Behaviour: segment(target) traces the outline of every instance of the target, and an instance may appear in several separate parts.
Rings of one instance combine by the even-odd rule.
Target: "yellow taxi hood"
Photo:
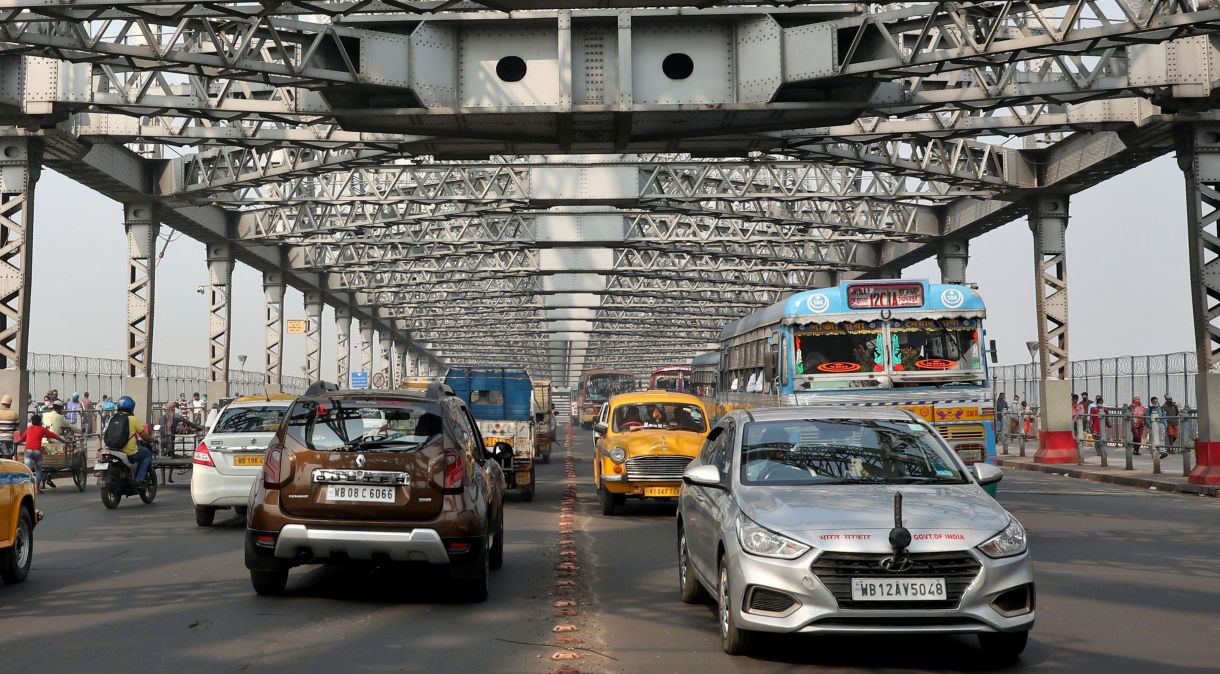
[[[692,432],[656,429],[641,429],[617,434],[610,438],[609,446],[622,446],[629,456],[635,455],[663,453],[696,457],[701,449],[705,439],[705,434]]]

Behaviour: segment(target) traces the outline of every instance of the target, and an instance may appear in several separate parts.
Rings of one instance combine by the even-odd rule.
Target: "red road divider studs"
[[[572,607],[577,606],[577,602],[569,600],[556,600],[553,604],[554,607],[559,608]]]
[[[552,660],[576,660],[580,659],[580,655],[577,653],[569,651],[562,651],[554,653],[551,657]]]
[[[558,624],[552,628],[552,631],[557,633],[566,632],[573,632],[577,631],[576,625],[570,624]]]

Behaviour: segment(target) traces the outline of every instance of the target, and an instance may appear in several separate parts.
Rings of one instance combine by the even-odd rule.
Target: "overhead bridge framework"
[[[1029,221],[1044,383],[1041,461],[1070,461],[1063,368],[1068,359],[1068,253],[1064,239],[1074,194],[1161,155],[1176,153],[1187,185],[1192,292],[1200,363],[1201,443],[1195,481],[1220,482],[1220,376],[1211,372],[1217,349],[1216,220],[1220,123],[1215,107],[1220,58],[1220,9],[1209,3],[1075,0],[861,5],[831,2],[467,0],[227,2],[223,0],[4,0],[0,13],[0,386],[24,396],[35,192],[42,169],[52,168],[120,202],[128,250],[127,389],[145,400],[156,327],[154,243],[169,228],[207,246],[211,392],[228,390],[230,339],[235,264],[262,273],[267,386],[282,383],[285,318],[305,317],[306,373],[316,378],[332,352],[343,384],[353,371],[381,372],[387,384],[461,363],[522,367],[567,386],[588,366],[625,367],[641,373],[713,348],[722,324],[802,289],[854,279],[896,276],[913,263],[935,257],[947,282],[968,282],[970,239],[1017,219]],[[320,341],[326,307],[333,309],[337,343]],[[284,306],[287,287],[304,294],[303,307]]]

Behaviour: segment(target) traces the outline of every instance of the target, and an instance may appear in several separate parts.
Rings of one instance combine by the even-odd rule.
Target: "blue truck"
[[[534,388],[530,377],[526,371],[497,368],[457,367],[449,370],[445,378],[445,384],[467,403],[487,446],[492,446],[498,442],[505,442],[513,448],[511,464],[503,466],[509,488],[518,489],[524,501],[532,500],[535,490],[535,445]]]

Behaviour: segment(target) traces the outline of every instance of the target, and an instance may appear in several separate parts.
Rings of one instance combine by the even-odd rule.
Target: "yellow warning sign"
[[[290,319],[286,321],[287,334],[299,334],[301,335],[306,334],[308,325],[308,320]]]

